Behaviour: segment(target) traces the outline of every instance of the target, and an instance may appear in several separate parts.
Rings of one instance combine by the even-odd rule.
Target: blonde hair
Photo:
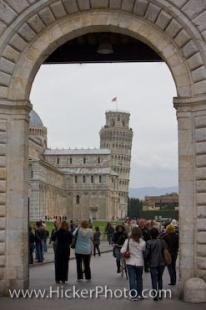
[[[169,224],[166,228],[166,231],[169,235],[171,233],[175,233],[175,227],[173,225]]]

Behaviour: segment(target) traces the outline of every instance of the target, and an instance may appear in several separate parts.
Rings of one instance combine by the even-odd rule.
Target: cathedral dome
[[[44,128],[43,122],[42,121],[38,114],[33,110],[30,113],[30,128]]]

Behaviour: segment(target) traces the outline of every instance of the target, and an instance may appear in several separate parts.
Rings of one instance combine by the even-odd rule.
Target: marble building
[[[130,114],[125,112],[106,112],[106,124],[100,131],[100,149],[51,149],[47,147],[47,131],[37,113],[32,110],[30,114],[29,157],[29,211],[31,220],[35,220],[47,218],[52,218],[56,216],[63,216],[74,219],[88,218],[95,219],[110,219],[124,218],[127,214],[127,204],[132,142],[133,133],[129,126],[129,120]]]

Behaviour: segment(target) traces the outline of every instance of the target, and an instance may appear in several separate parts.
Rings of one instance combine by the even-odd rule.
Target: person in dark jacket
[[[119,273],[121,272],[120,267],[120,263],[121,253],[120,251],[124,243],[127,238],[127,233],[126,235],[125,229],[123,225],[117,225],[116,228],[115,232],[112,239],[114,246],[113,250],[113,254],[116,259],[117,271],[117,273]]]
[[[96,253],[96,249],[97,250],[99,257],[101,254],[99,246],[100,248],[100,239],[101,235],[99,227],[95,227],[95,232],[93,236],[93,243],[94,247],[94,251],[93,253],[95,257]]]
[[[163,274],[165,267],[164,253],[164,249],[167,247],[165,241],[162,239],[158,239],[159,231],[155,228],[150,229],[150,234],[152,239],[147,241],[146,245],[145,258],[147,261],[150,268],[152,287],[156,294],[154,297],[154,301],[158,301],[161,297],[161,291],[163,288],[163,279],[162,281]]]
[[[53,223],[54,227],[52,230],[49,243],[50,245],[52,243],[54,253],[55,255],[56,245],[56,241],[54,237],[56,232],[57,232],[58,228],[58,226],[57,222],[55,222]]]
[[[36,258],[38,262],[43,262],[44,260],[44,250],[43,248],[45,236],[45,231],[42,225],[42,223],[43,222],[40,221],[36,222],[35,233],[35,240],[36,254]]]
[[[49,237],[49,232],[45,223],[43,223],[44,234],[43,247],[44,252],[46,253],[48,249],[47,242],[47,241]]]
[[[112,240],[114,232],[114,229],[111,223],[107,223],[105,230],[105,234],[107,235],[107,240],[110,246],[112,244]]]
[[[55,280],[58,285],[61,281],[63,284],[68,281],[69,257],[70,259],[70,246],[72,242],[72,233],[67,229],[69,229],[68,225],[66,221],[63,221],[60,226],[59,230],[56,231],[52,237],[53,241],[56,241],[55,258]]]
[[[171,256],[172,261],[170,265],[167,266],[170,277],[170,284],[168,285],[176,285],[176,262],[178,254],[179,244],[179,239],[174,226],[170,224],[166,228],[166,233],[164,237],[164,239],[166,243]]]
[[[35,236],[33,232],[31,227],[29,227],[29,264],[33,264],[33,254],[35,246]]]

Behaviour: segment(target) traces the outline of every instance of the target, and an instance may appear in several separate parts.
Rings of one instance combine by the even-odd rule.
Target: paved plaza
[[[101,297],[97,299],[76,299],[58,298],[54,297],[51,299],[46,298],[44,299],[38,299],[34,298],[30,299],[26,299],[20,298],[21,299],[1,298],[0,301],[0,308],[4,310],[20,309],[23,310],[33,310],[41,308],[45,310],[60,309],[70,309],[74,310],[87,309],[97,309],[99,310],[107,308],[117,310],[128,309],[132,309],[137,307],[141,307],[141,309],[148,309],[152,307],[154,309],[162,309],[166,307],[167,309],[184,310],[201,310],[205,309],[205,304],[187,304],[177,300],[174,291],[172,300],[167,299],[156,303],[151,300],[145,300],[137,302],[132,302],[126,299],[114,299]],[[128,288],[128,282],[125,278],[121,278],[120,274],[116,274],[115,261],[111,253],[106,253],[99,257],[92,258],[92,280],[90,283],[86,282],[76,283],[76,269],[75,260],[70,260],[69,282],[63,287],[66,289],[68,289],[75,285],[77,290],[85,288],[90,289],[95,288],[95,286],[104,286],[106,285],[113,290],[118,289]],[[54,290],[58,288],[54,281],[54,266],[52,262],[47,264],[41,265],[30,268],[30,283],[31,289],[49,289],[50,285]],[[144,275],[144,288],[150,288],[150,278],[149,274]],[[166,288],[168,281],[167,271],[165,271],[164,280]],[[60,284],[59,288],[62,288]]]

